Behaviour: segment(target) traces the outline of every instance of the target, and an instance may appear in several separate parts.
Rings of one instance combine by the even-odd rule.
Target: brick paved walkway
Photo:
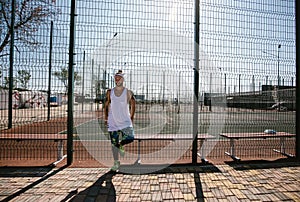
[[[185,166],[172,166],[152,174],[127,174],[124,172],[113,173],[105,168],[75,168],[71,167],[63,168],[47,168],[43,167],[21,168],[0,168],[0,200],[7,201],[86,201],[300,201],[300,163],[293,162],[282,164],[236,164]],[[122,166],[124,171],[132,169],[130,166]]]

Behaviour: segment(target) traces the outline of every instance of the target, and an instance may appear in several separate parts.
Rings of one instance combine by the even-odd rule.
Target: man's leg
[[[134,132],[132,127],[128,127],[128,128],[123,129],[120,131],[121,135],[121,141],[119,147],[119,151],[121,156],[124,156],[125,154],[124,145],[128,144],[134,141]]]
[[[118,170],[118,169],[120,165],[118,152],[119,148],[119,135],[117,131],[111,131],[113,132],[109,132],[112,146],[112,151],[114,160],[114,164],[112,168],[110,168],[114,171]]]

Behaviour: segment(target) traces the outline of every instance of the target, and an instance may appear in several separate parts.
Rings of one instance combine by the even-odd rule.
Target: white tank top
[[[110,97],[111,101],[109,109],[108,120],[108,131],[116,131],[121,130],[128,127],[132,127],[132,122],[130,117],[128,100],[127,95],[127,88],[124,88],[123,92],[122,93],[119,97],[115,95],[114,91],[114,87],[110,93]]]

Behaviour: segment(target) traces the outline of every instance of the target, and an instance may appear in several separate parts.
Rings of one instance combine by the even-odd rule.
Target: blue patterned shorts
[[[133,127],[128,127],[121,130],[115,131],[110,131],[109,134],[110,134],[111,142],[113,145],[118,146],[119,144],[123,144],[122,145],[128,144],[134,141],[134,132]]]

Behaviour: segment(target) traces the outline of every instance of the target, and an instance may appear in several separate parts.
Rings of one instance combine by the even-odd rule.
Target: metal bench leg
[[[58,140],[57,154],[57,160],[60,160],[63,156],[63,143],[61,139],[59,142]]]
[[[197,155],[201,157],[201,162],[206,164],[207,162],[208,164],[208,160],[205,158],[204,151],[204,142],[207,140],[201,140],[203,139],[200,140],[201,144],[201,153],[197,153]]]
[[[233,160],[238,161],[240,161],[240,158],[236,157],[235,154],[235,150],[234,139],[230,139],[230,152],[225,152],[226,155],[230,156]]]
[[[56,160],[53,164],[52,162],[52,165],[55,166],[60,162],[66,157],[67,157],[67,155],[63,155],[63,141],[61,140],[58,141],[57,154],[57,162]]]
[[[288,157],[293,157],[295,156],[287,153],[286,154],[285,145],[285,137],[281,137],[280,140],[280,150],[274,149],[273,150],[273,151],[281,154]]]
[[[140,164],[141,164],[140,153],[140,149],[141,151],[140,146],[141,140],[138,140],[138,156],[137,163]]]

